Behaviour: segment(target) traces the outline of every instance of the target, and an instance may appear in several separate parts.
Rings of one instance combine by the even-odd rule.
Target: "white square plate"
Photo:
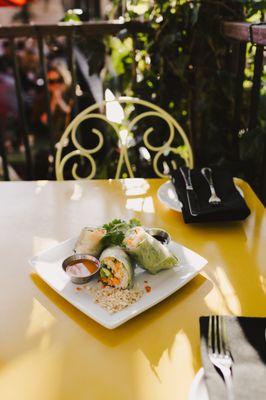
[[[182,287],[197,275],[203,267],[207,264],[206,260],[196,253],[183,246],[172,241],[169,245],[171,252],[178,257],[180,261],[179,265],[170,270],[161,271],[156,275],[151,275],[137,267],[135,271],[135,281],[138,286],[143,289],[146,284],[144,281],[148,281],[147,285],[151,286],[151,290],[148,294],[144,289],[144,294],[140,300],[124,309],[112,315],[95,303],[87,290],[76,291],[76,288],[62,268],[62,261],[73,253],[73,249],[77,238],[72,238],[38,254],[37,256],[31,258],[29,261],[39,276],[51,287],[59,294],[77,308],[91,318],[108,329],[113,329],[146,310],[163,300]]]

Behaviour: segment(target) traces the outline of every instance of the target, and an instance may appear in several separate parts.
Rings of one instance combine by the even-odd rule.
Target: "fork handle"
[[[222,373],[224,377],[227,393],[227,399],[230,400],[234,400],[233,387],[232,376],[230,368],[221,368]]]
[[[203,176],[204,176],[208,183],[210,188],[211,194],[216,194],[215,192],[212,176],[212,172],[210,168],[206,167],[205,167],[201,169],[201,172]]]
[[[193,190],[193,186],[192,186],[190,170],[189,168],[183,168],[181,167],[179,168],[185,182],[186,189],[189,190]]]

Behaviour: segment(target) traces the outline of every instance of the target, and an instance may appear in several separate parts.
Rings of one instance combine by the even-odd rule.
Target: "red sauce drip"
[[[147,293],[150,293],[151,291],[151,287],[149,286],[145,286],[145,289]]]

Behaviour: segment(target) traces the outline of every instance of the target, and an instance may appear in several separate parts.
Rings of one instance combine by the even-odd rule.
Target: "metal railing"
[[[74,47],[75,45],[75,35],[79,34],[86,37],[95,37],[118,34],[121,30],[126,30],[128,34],[133,35],[137,32],[141,32],[146,29],[144,24],[137,21],[133,22],[123,23],[119,21],[92,21],[90,22],[84,22],[76,25],[72,25],[68,23],[60,23],[56,25],[27,25],[0,27],[0,39],[5,39],[9,41],[11,51],[13,71],[15,82],[16,94],[18,106],[21,138],[25,151],[26,175],[26,179],[30,180],[34,179],[32,151],[29,141],[29,135],[28,120],[25,108],[25,102],[22,93],[22,86],[16,44],[16,40],[20,38],[35,38],[37,43],[40,67],[40,77],[43,82],[45,98],[45,111],[47,115],[47,125],[48,129],[51,155],[54,152],[55,140],[53,128],[53,120],[50,105],[50,95],[48,86],[47,71],[47,62],[45,54],[45,42],[47,37],[66,37],[66,57],[69,70],[71,74],[71,98],[74,111],[77,100],[76,91],[77,76],[76,75],[76,64]],[[3,130],[0,125],[0,154],[2,158],[4,180],[9,180],[8,163],[8,156],[5,147]]]

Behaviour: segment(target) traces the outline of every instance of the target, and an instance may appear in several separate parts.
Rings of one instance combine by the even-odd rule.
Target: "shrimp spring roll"
[[[178,259],[172,255],[168,247],[159,242],[159,241],[150,235],[141,227],[136,227],[129,230],[128,231],[123,242],[129,254],[133,257],[140,267],[146,270],[151,274],[155,274],[161,270],[173,268],[174,266],[178,264]]]
[[[120,288],[124,289],[131,288],[133,284],[133,273],[134,275],[133,267],[131,261],[129,257],[122,249],[117,246],[113,246],[108,248],[103,251],[100,257],[101,266],[100,271],[100,279],[103,283],[113,287]]]
[[[101,228],[93,228],[85,227],[81,232],[81,233],[77,241],[74,249],[76,253],[81,254],[87,254],[91,255],[95,257],[98,257],[103,249],[103,245],[102,240],[106,233],[106,230]]]

